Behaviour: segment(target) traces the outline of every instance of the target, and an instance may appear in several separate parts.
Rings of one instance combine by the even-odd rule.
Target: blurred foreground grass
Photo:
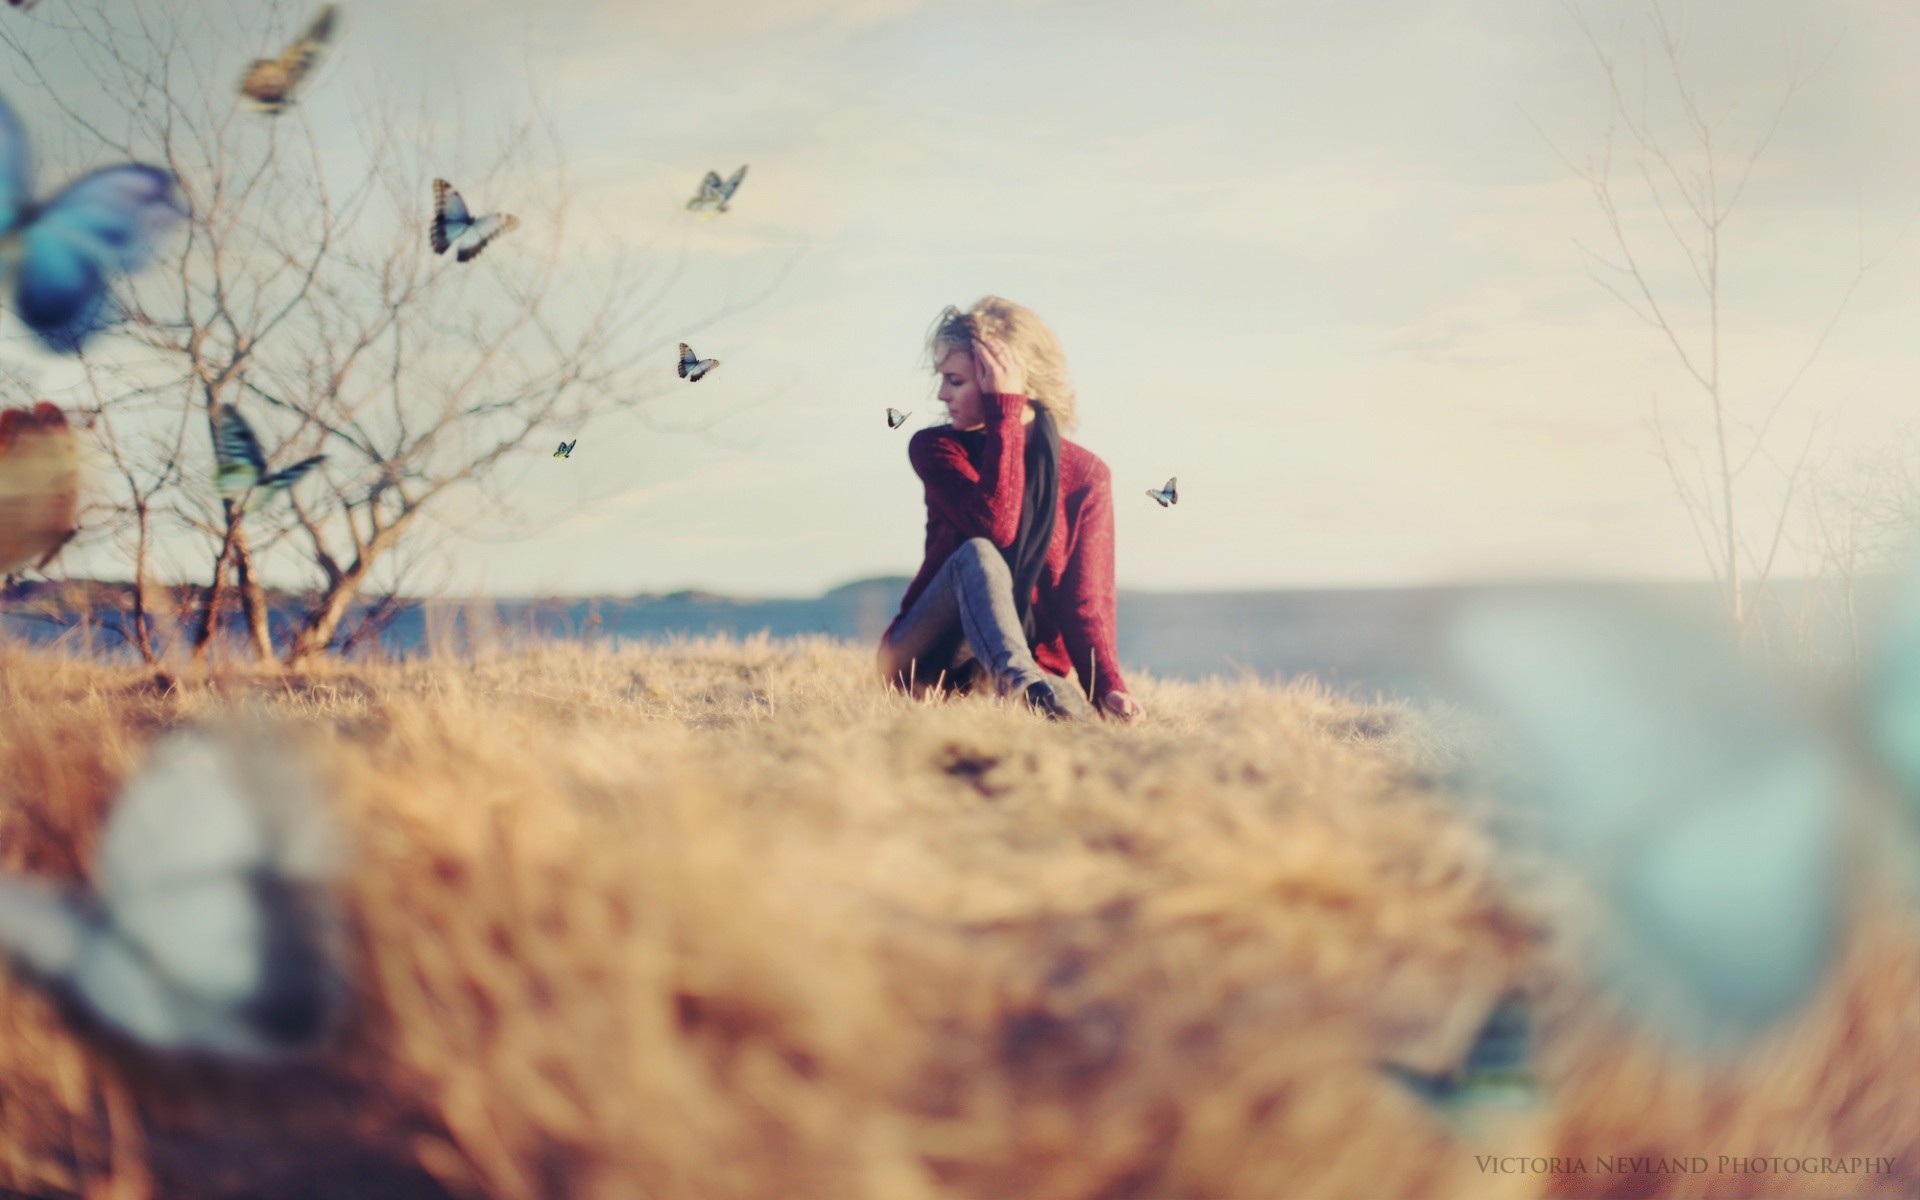
[[[361,1009],[346,1039],[322,1062],[279,1073],[160,1063],[73,1033],[40,993],[0,973],[0,1187],[49,1196],[333,1196],[989,1198],[1667,1196],[1913,1196],[1920,1171],[1920,929],[1891,906],[1857,922],[1842,967],[1814,1007],[1734,1066],[1709,1071],[1622,1026],[1573,969],[1580,913],[1541,865],[1495,851],[1481,806],[1449,790],[1457,762],[1444,719],[1397,706],[1353,704],[1308,685],[1142,683],[1149,723],[1060,727],[988,698],[921,704],[878,688],[865,651],[827,642],[714,642],[612,652],[567,645],[497,657],[161,682],[128,667],[0,649],[0,867],[77,878],[89,858],[103,808],[162,728],[250,710],[325,776],[348,828]],[[1536,995],[1548,1105],[1467,1136],[1453,1133],[1372,1066],[1381,1057],[1440,1067],[1457,1059],[1493,1000],[1516,984]],[[1598,1158],[1867,1155],[1896,1161],[1892,1172],[1857,1176],[1661,1173]],[[1581,1171],[1483,1170],[1486,1155],[1580,1158]]]

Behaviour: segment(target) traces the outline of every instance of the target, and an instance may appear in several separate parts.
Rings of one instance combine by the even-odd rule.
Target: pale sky
[[[694,272],[662,312],[667,323],[785,276],[766,301],[690,339],[723,368],[652,403],[647,418],[583,429],[573,459],[516,466],[538,533],[513,541],[491,526],[445,543],[452,586],[521,595],[688,588],[805,595],[858,576],[911,573],[919,563],[925,509],[905,452],[911,429],[939,421],[920,340],[938,310],[994,292],[1033,307],[1060,334],[1080,393],[1081,441],[1114,470],[1121,586],[1159,590],[1416,583],[1525,575],[1698,576],[1705,570],[1648,428],[1650,398],[1663,397],[1678,429],[1697,430],[1698,397],[1665,343],[1592,281],[1576,241],[1607,247],[1598,208],[1540,132],[1580,160],[1598,151],[1609,119],[1603,78],[1569,11],[1537,0],[1375,0],[1355,5],[1018,0],[740,0],[660,6],[621,0],[363,0],[311,105],[348,104],[365,71],[459,80],[477,110],[532,80],[572,157],[576,201],[633,241],[689,242]],[[1796,97],[1724,237],[1728,387],[1738,410],[1757,415],[1824,326],[1851,280],[1862,244],[1877,259],[1780,425],[1780,453],[1795,457],[1820,410],[1819,458],[1892,438],[1914,412],[1920,352],[1920,231],[1894,238],[1920,206],[1918,9],[1881,0],[1675,4],[1689,30],[1688,69],[1732,146],[1749,143],[1790,76],[1789,53],[1821,66]],[[1628,2],[1586,5],[1592,26],[1637,88],[1647,9]],[[680,209],[701,174],[752,164],[730,214],[702,223]],[[1142,492],[1178,475],[1181,503],[1164,511]],[[906,430],[886,430],[887,405],[914,412]],[[1674,281],[1671,246],[1648,242]]]

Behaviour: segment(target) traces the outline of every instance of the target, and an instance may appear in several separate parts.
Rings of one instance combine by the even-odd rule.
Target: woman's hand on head
[[[1025,372],[1014,360],[1003,344],[996,339],[978,336],[975,340],[974,351],[978,389],[984,395],[1004,394],[1025,396],[1027,383]]]
[[[1109,693],[1103,698],[1101,707],[1107,716],[1129,723],[1139,720],[1145,713],[1141,705],[1125,692],[1115,691]]]

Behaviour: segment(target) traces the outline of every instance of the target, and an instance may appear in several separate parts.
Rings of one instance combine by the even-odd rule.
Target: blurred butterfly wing
[[[252,110],[273,115],[285,110],[291,90],[289,76],[279,59],[259,59],[251,64],[240,82],[240,92]]]
[[[720,190],[721,209],[724,209],[735,193],[746,175],[747,167],[744,163],[725,183]]]
[[[1909,550],[1909,561],[1895,589],[1892,606],[1875,640],[1864,676],[1861,700],[1866,730],[1881,760],[1899,784],[1908,804],[1920,813],[1920,552]]]
[[[328,4],[322,8],[302,36],[289,45],[278,59],[256,60],[243,80],[240,90],[256,109],[277,115],[291,105],[295,94],[309,75],[315,70],[335,32],[337,23],[337,7]]]
[[[465,263],[478,256],[490,242],[516,228],[519,223],[517,217],[512,215],[492,214],[480,218],[474,222],[467,236],[462,241],[456,256],[459,262]]]
[[[1513,1122],[1530,1120],[1537,1111],[1541,1092],[1530,1064],[1525,1008],[1517,999],[1498,1005],[1482,1026],[1461,1062],[1445,1073],[1435,1073],[1392,1062],[1379,1062],[1379,1069],[1403,1087],[1456,1135],[1475,1141],[1511,1142],[1517,1133],[1524,1137],[1528,1125]]]
[[[344,998],[334,960],[335,920],[322,884],[332,875],[337,852],[332,830],[306,777],[291,773],[277,748],[255,746],[250,762],[230,744],[192,733],[167,738],[156,747],[150,765],[129,784],[108,819],[96,872],[112,928],[159,977],[160,998],[180,1036],[193,1046],[238,1054],[295,1049],[324,1032],[327,1014]],[[103,968],[123,975],[108,947],[99,957]]]
[[[683,373],[688,382],[699,382],[713,369],[719,365],[719,359],[701,359],[689,367],[683,367]]]
[[[220,495],[229,496],[244,492],[256,485],[265,469],[265,457],[254,432],[238,410],[230,405],[223,405],[217,410],[215,422],[216,490]]]
[[[271,866],[265,829],[225,748],[204,736],[188,734],[169,737],[156,746],[149,764],[128,783],[106,820],[95,875],[113,925],[164,972],[197,992],[226,1002],[240,999],[257,986],[261,973],[262,920],[249,895],[249,876]]]
[[[109,302],[108,286],[115,276],[139,270],[151,259],[158,237],[185,217],[186,211],[175,195],[172,175],[157,168],[133,163],[93,172],[59,192],[24,230],[15,304],[22,319],[55,352],[73,353],[104,321]]]
[[[0,413],[0,575],[28,565],[44,568],[75,531],[79,499],[80,459],[78,440],[62,412],[52,404],[40,403],[31,410],[13,408]]]
[[[70,975],[81,956],[83,944],[94,924],[78,903],[68,893],[34,880],[0,878],[0,948],[11,960],[43,976],[63,981]]]
[[[460,194],[444,179],[435,179],[434,184],[435,209],[430,238],[431,245],[436,254],[445,253],[452,243],[465,235],[472,224],[469,212]]]
[[[337,6],[330,4],[322,7],[318,12],[301,39],[302,44],[324,47],[330,43],[336,31],[338,12]]]
[[[107,1025],[150,1046],[169,1049],[185,1048],[187,1035],[164,977],[116,932],[69,895],[31,880],[0,879],[0,947],[12,961],[77,1001]]]
[[[1703,1049],[1715,1049],[1757,1032],[1796,1009],[1817,985],[1833,952],[1838,913],[1840,763],[1809,722],[1758,672],[1708,631],[1590,603],[1509,600],[1470,604],[1458,614],[1447,639],[1452,661],[1472,692],[1502,721],[1519,770],[1500,774],[1515,804],[1540,808],[1557,839],[1589,870],[1615,925],[1612,972],[1619,990],[1647,1016]]]
[[[679,350],[678,373],[681,378],[686,379],[690,369],[700,361],[689,345],[685,343],[679,343]]]
[[[889,428],[897,429],[906,421],[909,415],[890,407],[887,411],[887,420]]]
[[[1432,1106],[1443,1107],[1453,1099],[1457,1091],[1457,1083],[1445,1077],[1427,1074],[1396,1063],[1384,1062],[1377,1064],[1380,1070],[1399,1083],[1417,1098]]]
[[[272,1060],[309,1047],[326,1031],[326,1020],[341,997],[334,978],[315,986],[311,976],[276,975],[269,967],[253,992],[234,1002],[205,997],[158,967],[143,950],[111,927],[96,933],[84,943],[82,957],[64,988],[100,1021],[151,1050],[165,1052],[206,1052],[233,1058]],[[271,923],[262,932],[269,963],[276,939]],[[263,955],[257,947],[250,951],[257,958]]]
[[[1517,997],[1506,997],[1493,1009],[1469,1050],[1462,1071],[1463,1078],[1470,1086],[1474,1080],[1484,1078],[1512,1079],[1524,1076],[1530,1071],[1531,1049],[1531,1014],[1524,1000]]]
[[[709,171],[698,188],[695,197],[689,201],[687,207],[694,210],[710,208],[720,200],[724,184],[717,172]]]
[[[327,455],[314,455],[282,470],[265,476],[260,479],[258,485],[262,490],[280,490],[289,488],[307,473],[326,460]]]
[[[12,228],[32,199],[33,177],[30,149],[24,129],[11,107],[0,99],[0,234]]]

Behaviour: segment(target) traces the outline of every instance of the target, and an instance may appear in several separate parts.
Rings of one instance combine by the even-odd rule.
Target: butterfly
[[[273,1059],[313,1048],[336,1026],[350,992],[339,968],[339,921],[325,890],[337,855],[337,840],[308,780],[289,771],[276,749],[239,746],[197,731],[170,735],[155,746],[147,764],[126,784],[105,821],[93,870],[92,892],[17,877],[0,877],[0,951],[111,1029],[154,1050]]]
[[[435,254],[444,254],[450,246],[458,244],[457,259],[463,264],[478,256],[491,241],[517,227],[519,223],[517,217],[509,214],[491,214],[475,218],[457,191],[445,180],[437,178],[434,182],[435,212],[431,228],[430,241]]]
[[[728,203],[743,180],[748,168],[744,163],[731,177],[723,182],[717,172],[709,171],[694,198],[689,201],[686,207],[690,210],[704,212],[709,216],[728,211]]]
[[[255,60],[243,78],[239,89],[254,110],[273,115],[283,112],[293,104],[295,94],[317,65],[336,31],[338,11],[334,4],[322,7],[304,33],[288,47],[279,58]]]
[[[1498,721],[1505,754],[1482,754],[1481,768],[1518,811],[1532,811],[1588,877],[1607,920],[1599,973],[1645,1021],[1670,1039],[1711,1054],[1733,1049],[1797,1011],[1819,985],[1835,956],[1842,910],[1844,812],[1892,789],[1920,802],[1920,640],[1920,586],[1911,586],[1868,687],[1850,701],[1854,716],[1841,724],[1822,723],[1719,630],[1616,602],[1545,598],[1482,600],[1461,609],[1447,634],[1448,654],[1473,698]],[[1847,753],[1853,730],[1865,730],[1864,753]],[[1891,847],[1912,839],[1880,838]]]
[[[44,401],[32,409],[10,408],[0,412],[0,576],[29,564],[43,570],[75,532],[79,493],[80,457],[77,439],[62,410]]]
[[[577,444],[577,438],[572,442],[563,441],[559,443],[558,448],[554,453],[553,457],[560,458],[569,458],[572,451]]]
[[[221,405],[215,416],[216,492],[225,498],[254,492],[257,497],[244,503],[242,508],[252,508],[275,493],[288,488],[325,459],[325,455],[312,456],[278,472],[268,473],[264,454],[253,429],[233,405]]]
[[[74,353],[108,318],[110,283],[115,276],[133,273],[148,264],[158,237],[189,214],[176,194],[174,176],[156,166],[128,163],[96,170],[69,184],[45,203],[34,203],[32,162],[24,131],[12,109],[0,101],[0,263],[10,278],[15,311],[46,346],[59,353]]]
[[[1164,508],[1177,503],[1176,478],[1170,478],[1164,488],[1158,490],[1148,489],[1146,494],[1157,501]]]
[[[1531,1014],[1525,999],[1512,993],[1499,1001],[1480,1029],[1462,1064],[1448,1073],[1432,1073],[1389,1062],[1380,1063],[1379,1068],[1441,1114],[1453,1118],[1471,1119],[1477,1109],[1525,1109],[1539,1098],[1538,1086],[1531,1065]]]
[[[680,355],[678,369],[680,377],[691,382],[697,382],[703,378],[713,369],[720,365],[718,359],[700,359],[687,343],[679,343]]]
[[[25,11],[30,11],[38,2],[38,0],[9,0],[10,5],[15,8]]]
[[[903,425],[912,414],[903,412],[894,408],[888,407],[887,412],[887,421],[889,429],[896,429]]]

